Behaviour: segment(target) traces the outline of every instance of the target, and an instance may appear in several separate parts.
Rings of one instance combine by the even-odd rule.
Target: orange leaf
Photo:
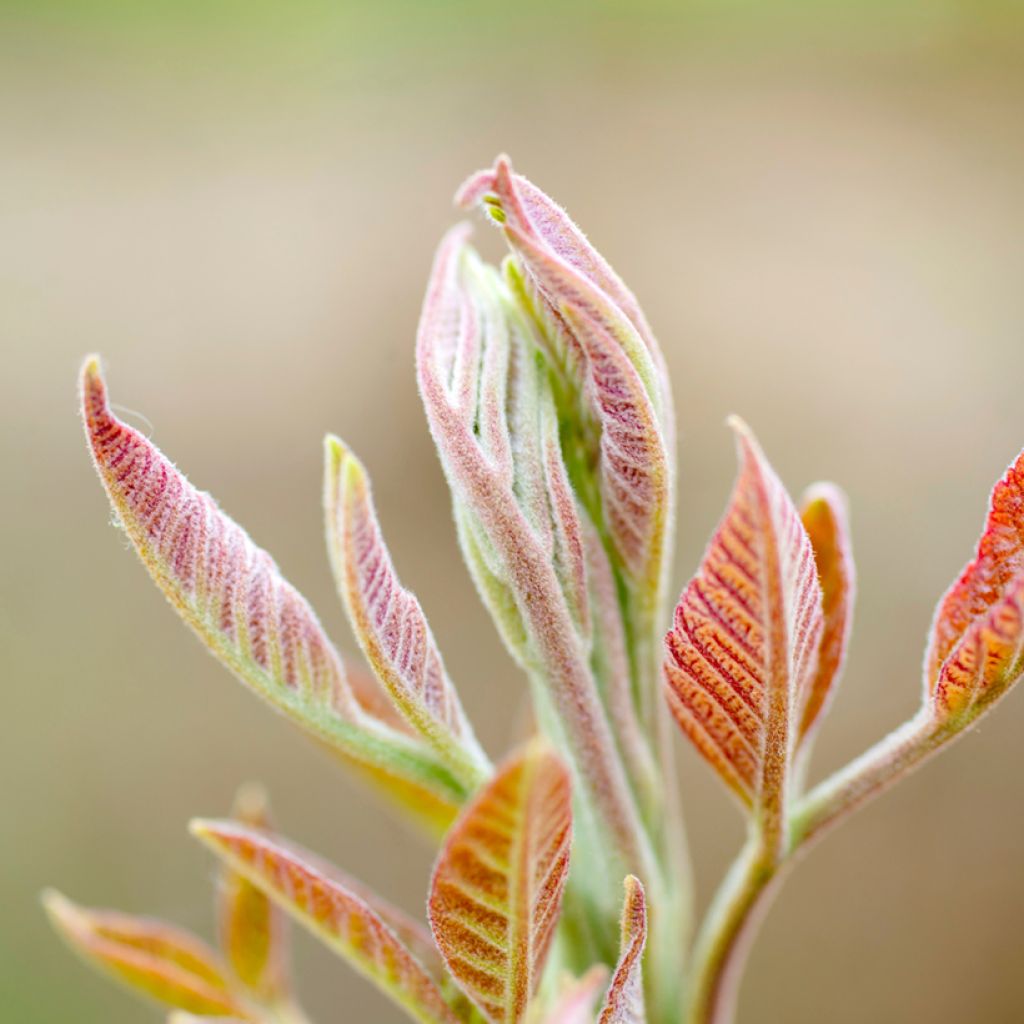
[[[190,829],[228,865],[256,885],[415,1018],[425,1024],[457,1024],[458,1018],[442,993],[436,968],[432,973],[429,965],[437,958],[424,929],[358,883],[295,844],[230,821],[195,820]]]
[[[221,946],[228,963],[238,980],[264,1002],[279,1003],[288,993],[288,947],[287,924],[281,911],[271,903],[265,893],[236,871],[225,869],[221,875],[218,897],[218,914]],[[267,829],[270,823],[266,795],[259,786],[247,786],[239,791],[232,812],[233,818],[242,824],[261,829]]]
[[[643,987],[642,960],[647,934],[647,912],[644,888],[638,879],[629,875],[625,881],[625,893],[621,929],[622,933],[620,957],[612,978],[604,1005],[598,1019],[598,1024],[644,1024],[646,1017]]]
[[[454,824],[435,866],[428,907],[431,926],[438,946],[457,982],[492,1024],[513,1024],[522,1020],[538,984],[559,915],[569,861],[572,823],[570,777],[561,759],[543,743],[534,740],[505,763]]]
[[[993,604],[989,610],[971,623],[942,666],[932,697],[933,707],[940,717],[972,718],[999,697],[1024,674],[1024,573],[1020,573],[1007,587],[1002,597]]]
[[[160,1003],[204,1016],[233,1016],[247,1020],[252,1019],[231,993],[218,957],[202,942],[190,933],[156,920],[131,916],[111,911],[86,909],[75,904],[57,892],[49,890],[43,895],[43,902],[52,923],[73,949],[93,965],[132,989]]]
[[[785,814],[785,781],[794,740],[790,723],[799,699],[806,693],[814,677],[823,622],[821,589],[817,581],[813,548],[794,505],[746,426],[735,420],[741,468],[727,510],[709,546],[696,576],[685,589],[676,608],[673,630],[667,635],[666,690],[669,704],[681,728],[744,804],[756,810],[762,830],[774,841],[780,841]]]
[[[939,602],[933,619],[925,661],[925,686],[928,693],[935,693],[943,665],[974,622],[993,608],[1005,595],[1012,582],[1024,572],[1024,452],[1022,452],[994,488],[984,529],[978,544],[975,556]]]
[[[804,743],[826,712],[844,663],[852,625],[852,616],[855,592],[855,576],[845,495],[834,485],[823,483],[808,489],[804,496],[801,517],[813,547],[819,581],[822,589],[823,629],[817,669],[804,698],[798,737],[798,743]]]

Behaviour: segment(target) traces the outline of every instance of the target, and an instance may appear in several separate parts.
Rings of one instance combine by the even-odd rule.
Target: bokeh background
[[[212,861],[185,833],[188,816],[224,812],[239,781],[258,778],[269,786],[282,830],[333,858],[413,911],[421,908],[432,852],[218,667],[178,623],[115,529],[81,443],[74,374],[85,352],[104,353],[114,400],[276,556],[347,650],[352,647],[325,563],[319,507],[320,437],[339,431],[368,462],[397,566],[422,599],[486,747],[500,753],[525,692],[461,569],[443,485],[415,391],[411,348],[425,276],[459,180],[502,150],[568,208],[641,296],[673,371],[682,440],[677,585],[689,576],[725,502],[734,468],[725,415],[742,412],[795,492],[818,477],[836,478],[850,494],[861,581],[855,643],[842,690],[818,743],[816,774],[842,763],[910,714],[918,701],[920,653],[934,600],[971,552],[991,484],[1024,442],[1024,26],[1021,6],[960,2],[531,2],[51,2],[0,3],[0,305],[4,390],[0,413],[3,497],[0,891],[0,1016],[12,1022],[127,1022],[160,1018],[80,967],[49,932],[36,902],[40,887],[54,883],[82,902],[156,913],[210,935]],[[1024,694],[1016,694],[975,734],[830,837],[791,879],[766,922],[742,989],[741,1024],[1024,1020]],[[701,898],[705,901],[741,838],[739,816],[709,771],[680,743],[680,768]],[[300,935],[295,959],[308,1006],[319,1021],[391,1024],[397,1013],[339,962]],[[496,257],[498,238],[481,226],[480,246]]]

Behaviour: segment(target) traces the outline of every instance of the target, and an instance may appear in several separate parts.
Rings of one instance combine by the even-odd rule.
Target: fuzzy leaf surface
[[[822,599],[812,546],[795,506],[747,428],[735,420],[740,468],[728,508],[706,551],[697,574],[682,593],[666,643],[666,696],[677,723],[743,803],[754,810],[762,829],[778,839],[784,824],[785,779],[793,745],[791,718],[814,678],[823,623]]]
[[[558,919],[569,862],[572,826],[570,777],[562,760],[540,741],[533,741],[507,761],[456,822],[441,851],[433,875],[427,911],[435,940],[455,980],[492,1024],[516,1024],[523,1020],[539,981]]]
[[[616,549],[632,579],[648,591],[659,592],[664,570],[666,530],[671,517],[671,400],[662,356],[634,297],[559,206],[522,176],[513,173],[508,159],[501,157],[492,170],[479,172],[465,183],[455,198],[464,207],[479,201],[501,229],[528,276],[546,337],[556,336],[562,351],[554,353],[585,397],[586,405],[599,424],[600,487],[604,514]]]
[[[933,711],[940,720],[955,719],[969,720],[1005,693],[1024,673],[1024,571],[1009,582],[1000,598],[984,613],[972,621],[941,667],[931,700]]]
[[[585,598],[572,596],[586,567],[558,573],[580,557],[580,550],[562,560],[556,555],[551,516],[558,516],[559,501],[547,495],[538,414],[543,407],[535,359],[525,358],[526,339],[495,274],[483,266],[466,241],[468,230],[462,225],[450,231],[439,247],[425,299],[417,339],[417,376],[428,420],[452,493],[460,541],[474,580],[512,654],[544,689],[579,781],[603,832],[599,850],[619,878],[625,865],[643,874],[652,866],[652,858],[613,738],[590,663],[590,645],[577,617]],[[566,538],[577,534],[577,526],[564,522]]]
[[[417,597],[401,585],[384,540],[372,497],[369,478],[360,461],[335,437],[326,438],[325,507],[328,544],[335,577],[357,639],[379,681],[405,719],[473,789],[490,774],[490,766],[463,711],[455,687],[445,669],[438,647]]]
[[[427,966],[437,957],[424,930],[367,889],[298,846],[233,822],[198,820],[190,825],[194,833],[235,871],[242,874],[408,1012],[411,1017],[426,1024],[456,1024],[459,1019],[443,994],[436,973]]]
[[[464,789],[423,745],[368,716],[350,687],[341,660],[308,603],[281,574],[272,558],[252,541],[243,529],[220,510],[211,496],[196,489],[149,440],[113,415],[97,359],[86,361],[81,382],[85,429],[95,465],[119,520],[151,576],[180,615],[218,659],[243,682],[408,807],[415,808],[432,823],[446,824],[466,795]]]
[[[621,925],[621,948],[620,957],[612,977],[603,1007],[598,1018],[598,1024],[644,1024],[647,1020],[643,988],[642,959],[647,937],[647,910],[645,893],[641,881],[630,875],[625,882],[625,895]]]
[[[985,671],[974,659],[980,653],[981,631],[993,629],[992,641],[1001,647],[1000,634],[1005,636],[1008,623],[996,624],[1003,614],[1012,617],[1015,600],[1011,593],[1024,573],[1024,455],[1023,451],[993,488],[985,524],[975,555],[939,602],[932,623],[925,660],[925,689],[939,707],[960,704],[957,694],[969,691],[979,683]],[[956,651],[965,662],[958,668],[952,667],[946,679],[942,679],[944,666]],[[967,681],[972,673],[979,676],[975,685]],[[1004,605],[1004,613],[995,612],[999,605]],[[994,615],[988,626],[980,625]]]
[[[247,1020],[251,1019],[232,993],[219,958],[207,945],[190,933],[160,921],[110,911],[82,908],[55,891],[48,891],[43,898],[44,906],[54,926],[76,952],[94,966],[136,992],[156,1002],[204,1016],[233,1016]]]
[[[851,631],[855,593],[855,573],[845,495],[835,485],[824,483],[810,488],[804,495],[801,511],[801,518],[813,548],[818,576],[822,591],[823,626],[817,668],[804,697],[797,742],[805,743],[826,713],[844,664]]]

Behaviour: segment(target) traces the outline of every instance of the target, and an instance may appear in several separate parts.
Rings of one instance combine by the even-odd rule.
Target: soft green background
[[[399,570],[422,598],[486,746],[497,755],[520,726],[523,685],[495,640],[459,565],[444,493],[415,392],[411,361],[418,306],[434,242],[454,217],[448,198],[463,176],[502,151],[564,203],[638,291],[668,353],[680,413],[682,486],[677,585],[691,572],[727,496],[733,468],[726,413],[744,414],[793,490],[830,475],[850,491],[861,577],[856,644],[843,690],[820,741],[817,771],[844,761],[910,712],[918,697],[920,652],[933,601],[970,553],[991,482],[1024,442],[1024,23],[1020,6],[939,2],[633,3],[62,3],[0,3],[0,322],[4,356],[0,440],[4,482],[0,883],[0,1017],[6,1022],[126,1022],[159,1018],[84,971],[48,932],[35,899],[51,883],[82,901],[163,915],[210,934],[212,862],[184,832],[189,815],[221,813],[242,779],[268,783],[283,827],[415,911],[422,905],[431,853],[217,667],[176,621],[114,529],[82,444],[73,393],[78,360],[91,349],[105,354],[113,394],[199,484],[213,490],[312,599],[340,643],[351,649],[324,559],[319,513],[320,436],[339,431],[368,462]],[[789,882],[762,932],[742,994],[742,1024],[1019,1022],[1024,1016],[1024,695],[1016,694],[975,735],[829,839]],[[680,760],[700,889],[705,899],[740,837],[738,814],[689,749]],[[345,967],[301,939],[297,971],[319,1022],[397,1021],[397,1015]]]

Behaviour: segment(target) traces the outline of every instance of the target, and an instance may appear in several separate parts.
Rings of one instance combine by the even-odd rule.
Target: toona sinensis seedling
[[[562,210],[502,159],[459,189],[460,206],[481,206],[510,245],[500,269],[482,263],[459,225],[439,245],[415,344],[419,389],[452,496],[457,536],[471,576],[506,646],[528,679],[538,735],[494,765],[474,736],[422,607],[400,580],[383,538],[365,468],[340,439],[326,438],[324,498],[327,544],[340,596],[375,681],[343,660],[310,606],[262,550],[146,438],[113,415],[97,358],[86,361],[80,382],[88,447],[117,517],[151,575],[183,619],[232,673],[337,756],[440,845],[424,920],[414,920],[313,854],[273,834],[261,794],[243,790],[231,819],[194,821],[191,830],[222,862],[219,951],[163,922],[79,907],[52,891],[44,901],[56,927],[79,953],[118,979],[172,1009],[171,1018],[298,1024],[307,1020],[289,983],[285,914],[306,927],[423,1024],[725,1024],[733,1018],[736,989],[753,930],[793,860],[829,828],[961,734],[1005,694],[1024,671],[1024,453],[996,485],[977,553],[939,603],[928,640],[920,712],[845,768],[810,788],[804,773],[812,743],[838,682],[850,634],[855,579],[844,496],[833,484],[816,484],[795,504],[746,425],[734,419],[740,470],[725,515],[670,618],[668,569],[674,525],[675,424],[662,353],[633,295]],[[692,940],[686,854],[671,779],[671,718],[730,789],[748,823],[748,839]]]

